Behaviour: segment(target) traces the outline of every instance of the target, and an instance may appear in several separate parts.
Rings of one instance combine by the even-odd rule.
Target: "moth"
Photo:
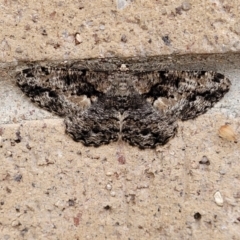
[[[75,141],[79,141],[88,146],[98,146],[116,141],[125,141],[132,145],[143,149],[148,148],[154,148],[158,145],[164,145],[177,133],[177,122],[195,118],[204,113],[223,97],[229,89],[231,84],[229,80],[223,75],[219,73],[208,71],[143,71],[129,70],[126,65],[122,64],[117,70],[110,71],[104,70],[91,71],[90,69],[85,69],[66,67],[55,68],[57,67],[37,66],[27,68],[17,73],[16,77],[18,85],[27,96],[41,107],[60,116],[65,118],[66,131]]]

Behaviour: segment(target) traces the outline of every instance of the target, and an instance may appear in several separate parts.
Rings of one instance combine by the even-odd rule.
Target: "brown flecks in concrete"
[[[49,15],[51,20],[52,18],[52,21],[55,17],[57,12],[55,11],[51,12]]]
[[[76,226],[79,226],[82,216],[82,213],[78,213],[76,217],[73,217],[74,225],[74,226],[78,227]]]
[[[25,28],[26,32],[27,31],[31,30],[31,26],[28,24],[26,24],[24,28]]]
[[[125,164],[126,163],[126,159],[125,156],[121,155],[119,155],[118,158],[118,162],[121,164]]]

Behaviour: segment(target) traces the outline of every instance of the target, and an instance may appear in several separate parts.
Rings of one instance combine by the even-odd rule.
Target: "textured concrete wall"
[[[125,0],[111,1],[15,1],[1,0],[0,5],[0,50],[1,75],[0,83],[0,239],[8,240],[15,239],[159,239],[240,239],[239,227],[240,221],[240,144],[237,140],[240,134],[239,75],[239,27],[240,10],[238,1],[129,1]],[[214,68],[228,76],[232,83],[231,91],[210,111],[194,120],[179,123],[178,135],[166,145],[153,150],[140,150],[123,143],[115,143],[97,148],[87,147],[75,142],[65,134],[63,120],[37,107],[26,98],[16,86],[14,77],[15,69],[29,61],[70,61],[77,59],[112,57],[141,57],[157,56],[169,54],[165,59],[173,59],[169,67],[175,62],[179,64],[172,53],[184,54],[189,53],[196,57],[180,60],[181,69],[193,64],[195,68]],[[203,56],[196,53],[222,53],[221,57],[217,55],[207,64],[203,64]],[[218,132],[220,127],[227,124],[232,127],[234,136],[227,132]]]
[[[0,45],[1,53],[1,60],[5,62],[21,60],[65,59],[74,58],[78,59],[87,58],[123,56],[124,57],[158,55],[178,53],[209,53],[233,51],[238,51],[240,47],[239,36],[240,32],[239,21],[240,23],[239,5],[237,0],[231,2],[220,0],[213,1],[201,0],[184,1],[180,0],[173,1],[157,0],[152,1],[140,0],[109,0],[99,1],[95,0],[51,1],[19,1],[1,0],[1,23],[0,27],[1,33]],[[78,32],[78,40],[74,38]]]

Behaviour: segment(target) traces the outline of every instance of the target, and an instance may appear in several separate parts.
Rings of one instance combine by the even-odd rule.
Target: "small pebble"
[[[78,44],[82,43],[82,39],[79,33],[76,33],[75,36],[75,44],[78,45]]]
[[[222,126],[221,126],[218,131],[218,133],[220,137],[229,141],[233,141],[235,142],[237,141],[236,136],[236,135],[233,129],[230,125],[226,124]]]
[[[12,157],[12,152],[11,151],[7,151],[6,156],[8,157]]]
[[[55,204],[54,202],[54,206],[55,206],[60,209],[62,210],[66,208],[66,203],[62,200],[58,200],[58,202],[57,200]]]
[[[103,24],[102,23],[99,27],[100,30],[105,30],[105,25]]]
[[[20,222],[18,220],[14,220],[12,223],[12,227],[15,227],[20,225]]]
[[[110,176],[114,173],[111,172],[108,172],[107,171],[106,176]]]
[[[222,175],[225,175],[226,174],[226,170],[223,169],[218,172]]]
[[[111,190],[112,188],[111,184],[107,184],[106,187],[107,190]]]
[[[113,191],[111,191],[110,194],[113,198],[114,197],[116,196],[116,193]]]
[[[219,206],[223,206],[223,201],[224,203],[223,198],[220,192],[218,190],[214,195],[215,203]]]
[[[210,165],[210,163],[209,159],[205,156],[203,156],[201,160],[198,162],[201,164]]]
[[[124,33],[121,37],[121,41],[125,43],[127,42],[127,38],[125,34]]]
[[[162,37],[162,39],[165,44],[165,45],[170,46],[171,45],[171,41],[168,35],[166,35]]]
[[[27,149],[29,150],[33,149],[32,148],[31,144],[27,143],[26,146]]]

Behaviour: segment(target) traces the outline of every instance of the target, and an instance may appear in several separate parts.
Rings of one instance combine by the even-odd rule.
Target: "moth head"
[[[122,64],[119,69],[121,72],[125,72],[129,70],[130,69],[126,67],[128,66],[124,64]]]

